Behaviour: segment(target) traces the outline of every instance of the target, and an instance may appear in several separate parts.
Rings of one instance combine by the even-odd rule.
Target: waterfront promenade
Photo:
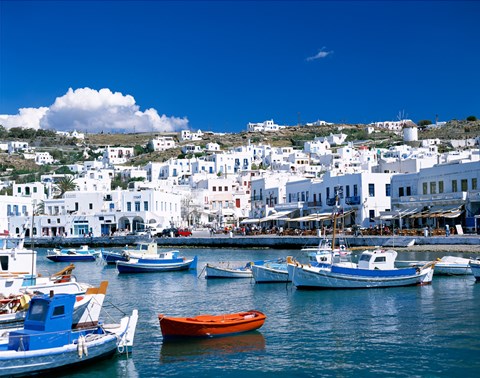
[[[154,238],[160,247],[189,248],[260,248],[283,249],[300,249],[307,245],[312,246],[318,243],[319,238],[315,236],[290,236],[262,235],[248,236],[236,235],[232,237],[227,234],[216,234],[211,237],[207,230],[196,230],[191,237],[178,237]],[[480,253],[480,235],[455,235],[450,237],[440,236],[425,237],[395,236],[340,236],[352,247],[372,247],[377,246],[392,247],[398,249],[406,248],[413,239],[415,244],[407,249],[412,250],[436,250],[440,248],[449,250]],[[70,247],[86,244],[97,247],[109,248],[135,244],[152,240],[145,236],[125,235],[127,236],[103,237],[76,237],[34,238],[33,243],[34,247],[50,248],[59,246]],[[26,238],[26,245],[32,246],[32,241]]]

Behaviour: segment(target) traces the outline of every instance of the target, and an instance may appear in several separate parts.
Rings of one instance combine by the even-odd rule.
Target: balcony
[[[352,196],[350,197],[346,197],[345,200],[345,204],[350,205],[359,205],[361,202],[361,200],[360,196]]]

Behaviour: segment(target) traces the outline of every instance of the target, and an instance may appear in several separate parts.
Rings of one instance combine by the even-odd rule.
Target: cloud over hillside
[[[49,107],[19,109],[19,113],[15,115],[0,115],[0,123],[8,129],[12,127],[20,127],[50,129],[69,131],[74,130],[93,133],[106,132],[128,133],[133,132],[162,132],[175,131],[188,128],[188,118],[169,117],[165,115],[159,115],[156,109],[151,108],[141,112],[132,95],[124,95],[119,92],[113,92],[107,88],[97,90],[89,88],[81,88],[74,90],[70,88],[65,95],[56,98],[55,102]]]

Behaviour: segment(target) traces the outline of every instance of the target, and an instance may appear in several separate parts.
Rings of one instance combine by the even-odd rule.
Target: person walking
[[[450,228],[448,224],[446,224],[445,227],[445,235],[447,238],[450,234]]]

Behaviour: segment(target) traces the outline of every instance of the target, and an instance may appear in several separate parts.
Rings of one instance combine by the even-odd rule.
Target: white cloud
[[[326,58],[328,55],[333,54],[333,51],[328,51],[324,50],[327,48],[323,47],[322,47],[316,55],[309,57],[306,58],[307,61],[312,61],[314,60]]]
[[[39,108],[23,108],[19,109],[19,113],[16,115],[0,115],[0,124],[4,126],[7,130],[14,127],[20,127],[38,129],[40,128],[40,121],[44,116],[48,110],[48,107],[41,107]]]
[[[9,128],[18,126],[69,131],[75,129],[82,132],[98,133],[102,131],[107,132],[136,132],[175,131],[188,128],[188,118],[170,117],[158,114],[157,110],[151,108],[142,112],[132,96],[117,92],[113,93],[107,88],[96,90],[88,88],[81,88],[74,90],[70,88],[65,95],[58,97],[50,107],[20,109],[18,115],[0,115],[0,123]]]

